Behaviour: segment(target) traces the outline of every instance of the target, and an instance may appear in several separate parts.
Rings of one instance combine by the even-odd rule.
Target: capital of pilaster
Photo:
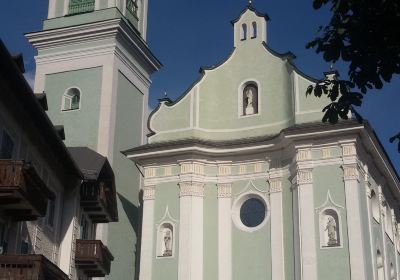
[[[312,170],[310,169],[299,169],[301,170],[297,170],[296,179],[296,181],[297,185],[312,184],[313,182]]]
[[[343,165],[342,167],[344,171],[344,173],[343,177],[345,181],[350,180],[358,180],[359,182],[359,173],[358,169],[356,165]]]
[[[204,197],[204,183],[198,182],[181,182],[180,184],[179,182],[180,190],[180,197],[191,196],[200,197]]]
[[[232,184],[230,183],[221,183],[217,184],[217,197],[220,198],[231,198],[232,194]]]
[[[156,189],[155,186],[147,186],[143,187],[143,200],[154,200],[155,198],[155,193]]]
[[[365,188],[366,194],[368,198],[371,198],[372,196],[371,188],[369,184],[365,184]]]
[[[271,179],[270,181],[269,179],[270,187],[270,193],[278,193],[282,192],[282,180],[280,179]]]

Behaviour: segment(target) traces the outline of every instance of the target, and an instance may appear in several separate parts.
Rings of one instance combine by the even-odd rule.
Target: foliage
[[[333,123],[337,122],[339,118],[346,119],[350,109],[354,112],[354,106],[360,106],[362,102],[362,95],[370,89],[381,89],[385,82],[389,83],[394,75],[400,74],[400,27],[400,0],[313,0],[313,7],[317,10],[324,6],[329,6],[332,13],[329,23],[324,27],[320,27],[318,36],[307,44],[306,48],[314,48],[317,53],[322,53],[325,60],[329,62],[335,62],[340,59],[349,63],[348,73],[350,81],[343,81],[323,79],[314,86],[309,87],[306,94],[313,94],[319,97],[324,93],[331,99],[332,103],[323,109],[325,113],[323,120]],[[398,149],[400,153],[400,133],[390,138],[391,143],[399,139]],[[359,89],[361,93],[354,91],[355,87]]]

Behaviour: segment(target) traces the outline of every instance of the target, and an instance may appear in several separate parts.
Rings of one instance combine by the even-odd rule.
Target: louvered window
[[[70,0],[69,5],[69,14],[75,14],[89,12],[93,11],[95,6],[95,0]]]

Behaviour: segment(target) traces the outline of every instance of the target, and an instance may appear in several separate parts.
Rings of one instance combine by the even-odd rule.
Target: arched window
[[[62,101],[62,111],[65,111],[76,110],[80,108],[81,94],[79,89],[77,88],[70,88],[64,93]]]
[[[242,115],[244,116],[257,114],[258,112],[258,88],[256,84],[254,83],[248,83],[244,88],[242,94]]]
[[[380,213],[379,200],[377,196],[373,190],[371,192],[371,201],[372,215],[375,220],[379,223],[380,221]]]
[[[157,257],[172,257],[173,255],[175,243],[174,238],[174,228],[172,224],[167,222],[166,222],[159,226],[157,241],[158,241],[157,248]]]
[[[384,264],[382,255],[380,250],[378,249],[376,253],[376,261],[378,277],[378,280],[384,280],[385,276],[384,275]]]
[[[331,247],[337,247],[341,246],[341,239],[340,232],[341,226],[339,218],[337,211],[331,208],[323,210],[320,214],[320,242],[322,248]]]
[[[247,26],[246,24],[242,24],[241,35],[241,40],[246,40],[247,38]]]
[[[257,26],[256,22],[252,22],[252,38],[256,38],[257,36]]]

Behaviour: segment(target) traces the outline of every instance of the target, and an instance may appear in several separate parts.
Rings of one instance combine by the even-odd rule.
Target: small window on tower
[[[62,111],[65,111],[76,110],[80,108],[81,94],[79,89],[75,88],[70,88],[64,93],[62,101]]]
[[[246,40],[247,38],[247,26],[246,24],[242,24],[241,36],[241,40]]]
[[[256,22],[253,22],[252,24],[252,28],[253,34],[252,32],[252,37],[251,37],[252,39],[257,37],[257,26]]]

